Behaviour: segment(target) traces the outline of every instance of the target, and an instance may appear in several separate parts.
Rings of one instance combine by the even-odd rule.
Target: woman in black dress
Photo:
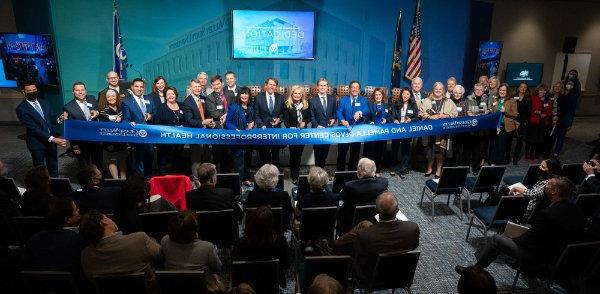
[[[103,143],[104,157],[109,161],[108,165],[110,173],[113,179],[119,179],[117,178],[125,179],[127,172],[127,155],[128,157],[127,145],[123,143],[114,143],[106,142]],[[118,98],[118,93],[112,89],[108,89],[105,94],[105,99],[100,100],[99,105],[99,113],[98,117],[99,121],[120,123],[122,115],[121,110],[121,99]]]
[[[186,120],[183,111],[183,103],[177,101],[178,93],[176,89],[172,87],[167,87],[165,91],[166,103],[157,106],[157,111],[155,119],[155,123],[159,125],[174,126],[182,126]],[[157,147],[157,158],[162,158],[165,160],[159,160],[159,173],[162,175],[169,173],[177,173],[182,171],[177,167],[182,165],[182,161],[180,156],[183,150],[183,145],[177,144],[159,144]]]

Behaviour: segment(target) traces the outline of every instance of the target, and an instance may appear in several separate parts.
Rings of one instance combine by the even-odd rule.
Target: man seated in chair
[[[345,183],[339,197],[343,202],[338,212],[337,227],[338,236],[349,231],[352,227],[355,207],[357,206],[373,204],[378,196],[388,188],[388,178],[376,177],[376,167],[375,162],[368,158],[363,158],[359,160],[357,167],[357,180],[350,181]]]
[[[520,236],[514,239],[497,234],[487,238],[486,244],[478,258],[475,267],[486,268],[502,253],[516,259],[520,266],[520,270],[527,274],[541,277],[545,276],[556,262],[567,245],[578,242],[583,238],[583,231],[585,223],[585,218],[580,208],[569,200],[575,188],[572,182],[563,176],[555,176],[548,181],[545,188],[545,195],[551,203],[549,207],[541,210],[536,216],[530,229]],[[465,267],[456,265],[455,270],[460,274],[464,273]]]
[[[584,163],[582,167],[585,173],[585,177],[583,182],[580,188],[580,194],[600,193],[600,179],[595,175],[600,173],[600,164],[596,159],[592,159]]]
[[[103,213],[114,214],[116,209],[116,201],[121,192],[121,187],[101,187],[102,174],[96,165],[91,164],[82,168],[78,173],[77,176],[79,183],[82,187],[81,191],[72,192],[71,196],[80,209],[82,214],[84,214],[93,209],[98,210]]]
[[[192,211],[212,211],[229,209],[233,209],[236,220],[241,221],[243,214],[238,202],[235,198],[231,189],[227,188],[216,188],[217,180],[217,173],[216,166],[211,163],[201,163],[197,169],[197,177],[201,185],[199,188],[186,192],[186,200],[187,208]]]

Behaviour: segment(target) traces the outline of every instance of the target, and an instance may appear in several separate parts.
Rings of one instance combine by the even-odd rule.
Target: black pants
[[[184,173],[183,168],[182,159],[181,155],[183,151],[183,145],[173,144],[161,144],[157,146],[157,162],[159,170],[160,175],[171,174]]]
[[[506,154],[505,161],[506,163],[510,163],[511,157],[512,138],[516,138],[516,143],[513,155],[512,156],[512,162],[515,166],[516,165],[520,159],[521,155],[521,151],[523,147],[523,144],[524,138],[521,130],[517,130],[512,137],[508,140],[507,140],[505,149],[506,151],[505,156]]]
[[[232,169],[231,162],[227,157],[229,153],[226,146],[224,145],[212,145],[212,156],[213,160],[212,162],[217,166],[217,170],[222,173],[224,173],[228,172]]]
[[[337,170],[339,171],[352,170],[356,170],[360,155],[361,144],[359,141],[354,143],[338,144]],[[346,156],[350,149],[350,153],[348,163],[348,169],[346,169]]]
[[[507,164],[510,159],[510,149],[514,132],[508,132],[502,127],[499,134],[498,134],[495,146],[494,154],[491,155],[495,158],[492,163],[499,164]]]
[[[259,149],[259,159],[260,157],[261,166],[268,163],[274,165],[278,167],[280,166],[279,153],[280,147],[278,146],[264,146]]]
[[[470,135],[463,141],[464,161],[460,163],[462,164],[470,165],[473,172],[476,173],[481,169],[481,163],[485,156],[485,152],[487,149],[487,144],[489,140],[487,134],[486,136],[480,135]]]
[[[241,181],[244,181],[252,179],[252,176],[250,172],[250,168],[252,164],[252,158],[254,149],[252,148],[246,148],[244,154],[244,176]]]
[[[410,160],[412,151],[411,148],[412,140],[411,138],[407,138],[405,139],[401,139],[400,142],[400,152],[401,152],[399,164],[397,165],[396,172],[399,173],[408,173],[410,170]]]
[[[324,168],[326,164],[326,160],[328,156],[330,145],[313,145],[313,147],[315,158],[315,165]]]
[[[363,157],[366,157],[372,160],[376,163],[376,167],[378,171],[382,169],[383,165],[383,159],[386,151],[387,141],[375,141],[371,142],[367,142],[364,144]]]
[[[70,141],[71,146],[78,146],[80,153],[77,157],[79,167],[81,168],[88,165],[92,164],[97,165],[98,169],[102,170],[103,163],[102,158],[103,154],[101,144],[96,142],[76,141]]]
[[[48,148],[42,149],[29,150],[33,162],[33,166],[45,165],[47,168],[51,177],[58,177],[58,162],[57,151],[56,146],[49,146]]]
[[[304,149],[304,145],[290,145],[289,147],[290,157],[289,164],[290,162],[291,178],[293,180],[297,180],[299,176],[299,172],[301,160],[301,157]]]

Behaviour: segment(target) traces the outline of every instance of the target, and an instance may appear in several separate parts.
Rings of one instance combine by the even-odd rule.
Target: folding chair
[[[60,198],[61,197],[65,197],[74,191],[73,190],[70,181],[68,178],[57,178],[51,177],[50,180],[50,186],[52,195],[53,195]]]
[[[377,213],[375,207],[375,205],[364,205],[362,206],[356,206],[354,210],[354,212],[352,226],[353,227],[357,225],[361,222],[365,220],[367,220],[373,223],[377,222],[376,221],[374,217]]]
[[[325,207],[305,208],[302,210],[299,231],[299,240],[304,241],[323,239],[333,240],[334,235],[337,207],[333,206],[331,207]]]
[[[539,168],[540,164],[531,164],[528,168],[526,174],[523,176],[510,176],[504,177],[503,182],[507,185],[512,185],[516,183],[521,182],[525,187],[530,188],[538,181],[540,171]]]
[[[26,244],[32,236],[38,232],[45,230],[49,228],[45,218],[41,216],[13,216],[13,221],[17,229],[17,230],[21,244]]]
[[[228,188],[233,190],[234,196],[238,196],[241,195],[242,190],[240,182],[241,182],[239,173],[226,173],[222,174],[217,174],[217,182],[215,186],[217,188]]]
[[[585,173],[582,168],[583,164],[584,163],[571,163],[569,164],[563,164],[562,168],[561,169],[561,174],[566,177],[570,180],[577,186],[581,185],[583,181],[585,178]]]
[[[343,188],[345,183],[349,181],[356,180],[358,179],[356,172],[357,171],[336,171],[334,175],[332,191],[334,193],[339,193]]]
[[[481,168],[481,169],[477,177],[467,177],[465,181],[465,189],[469,192],[467,195],[467,213],[471,213],[470,196],[475,193],[480,193],[480,202],[484,193],[491,193],[495,191],[500,185],[502,181],[506,166],[485,166]]]
[[[298,179],[298,186],[295,190],[292,190],[292,195],[296,201],[301,195],[303,195],[308,194],[310,191],[310,187],[308,181],[308,176],[306,175],[300,175]]]
[[[285,225],[284,227],[283,222],[283,221],[287,221],[283,219],[282,212],[282,208],[280,207],[271,207],[272,214],[274,219],[273,223],[274,227],[276,233],[281,234],[283,234]],[[246,207],[245,209],[246,217],[255,212],[257,208],[255,207]],[[289,222],[291,220],[286,220]]]
[[[585,217],[589,219],[593,217],[600,207],[600,194],[596,193],[598,194],[580,194],[575,201],[576,205],[580,207],[584,213]]]
[[[482,233],[486,237],[489,229],[494,226],[504,227],[508,221],[523,217],[526,208],[529,201],[529,197],[511,196],[503,196],[497,206],[483,206],[474,209],[469,224],[466,237],[467,241],[474,221],[477,220],[480,225],[485,229],[482,230],[478,227],[477,227]]]
[[[219,248],[230,247],[237,241],[239,235],[238,230],[237,223],[235,220],[233,209],[225,209],[227,210],[209,211],[197,211],[198,225],[198,234],[201,239],[211,242]]]
[[[94,276],[92,279],[98,294],[117,294],[148,293],[145,273],[139,272],[138,273],[118,275],[110,275]]]
[[[6,178],[0,177],[0,191],[3,191],[6,195],[10,197],[10,199],[19,199],[21,198],[21,194],[16,185],[13,179],[14,178]]]
[[[159,242],[164,235],[168,234],[168,224],[171,218],[179,212],[176,211],[168,211],[164,212],[158,212],[138,213],[141,220],[143,230],[151,237],[155,239]]]
[[[359,289],[367,289],[367,293],[379,290],[393,289],[392,294],[396,288],[404,289],[407,293],[411,293],[410,287],[412,286],[416,269],[420,255],[420,251],[399,251],[395,252],[385,253],[378,254],[374,269],[373,269],[371,277],[368,281],[361,281],[357,280]]]
[[[422,206],[424,196],[427,195],[427,198],[431,201],[432,217],[432,221],[434,221],[434,212],[435,204],[434,200],[436,196],[446,194],[448,195],[447,205],[449,205],[451,195],[460,197],[462,192],[469,168],[469,167],[464,166],[459,167],[443,167],[442,175],[439,179],[439,183],[431,179],[427,180],[423,189],[420,202]],[[459,201],[460,207],[460,211],[457,215],[462,221],[462,201]],[[430,193],[426,194],[427,189]]]
[[[344,290],[344,294],[348,286],[348,283],[350,268],[351,257],[347,255],[343,255],[339,256],[309,256],[304,259],[304,267],[301,277],[299,272],[298,282],[300,293],[305,293],[313,282],[314,278],[320,274],[326,274],[339,282],[342,286]]]
[[[24,282],[26,293],[33,294],[49,294],[53,293],[70,294],[76,294],[80,292],[70,272],[48,271],[20,271]]]
[[[189,293],[202,294],[207,293],[206,279],[204,271],[185,271],[157,271],[155,272],[162,294],[172,294]]]
[[[232,287],[236,286],[244,282],[250,285],[256,293],[275,293],[279,294],[279,259],[273,259],[275,260],[261,261],[234,261],[232,265],[231,282]]]

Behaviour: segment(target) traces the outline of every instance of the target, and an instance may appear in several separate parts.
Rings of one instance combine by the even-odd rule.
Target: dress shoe
[[[458,265],[456,266],[455,267],[455,271],[460,275],[462,275],[466,269],[466,267]]]

